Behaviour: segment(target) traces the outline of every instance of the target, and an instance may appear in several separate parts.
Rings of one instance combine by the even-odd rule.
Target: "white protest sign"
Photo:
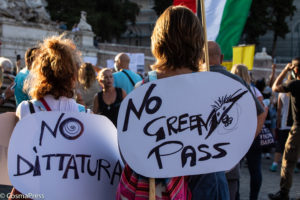
[[[91,63],[92,65],[96,65],[97,63],[97,57],[93,57],[85,56],[84,58],[83,56],[83,61],[87,63]]]
[[[159,178],[201,174],[229,170],[246,154],[254,138],[257,122],[255,103],[247,88],[240,83],[219,73],[209,72],[200,72],[156,80],[143,85],[132,92],[123,100],[119,113],[118,122],[118,139],[121,152],[129,166],[138,173],[148,177]]]
[[[115,69],[114,68],[114,60],[112,59],[108,59],[110,60],[106,60],[107,64],[107,68]]]
[[[23,118],[17,125],[10,140],[8,155],[8,162],[9,176],[13,186],[23,194],[31,194],[33,199],[42,197],[46,199],[64,200],[69,199],[79,200],[84,199],[114,199],[121,174],[123,165],[121,162],[117,141],[117,131],[112,122],[104,116],[84,113],[41,112]]]
[[[130,58],[129,69],[135,72],[139,72],[143,73],[144,71],[144,67],[145,63],[144,58],[144,54],[142,53],[127,53],[127,54],[129,57]]]

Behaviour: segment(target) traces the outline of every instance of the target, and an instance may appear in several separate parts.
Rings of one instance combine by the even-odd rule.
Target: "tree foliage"
[[[165,9],[169,7],[169,6],[173,4],[173,0],[154,0],[154,6],[153,8],[157,15],[159,16],[163,13]]]
[[[106,41],[110,41],[114,38],[120,38],[121,34],[125,32],[127,28],[127,23],[129,22],[135,24],[136,17],[139,13],[139,8],[137,4],[129,1],[130,0],[63,0],[48,0],[48,4],[47,9],[51,16],[52,20],[58,21],[62,21],[66,22],[68,29],[71,29],[74,24],[79,22],[80,18],[80,13],[82,10],[87,12],[87,22],[91,24],[92,28],[95,33],[99,37],[102,42]]]
[[[247,20],[243,34],[243,36],[246,42],[251,44],[252,43],[258,44],[258,38],[263,35],[267,33],[267,31],[272,31],[273,33],[272,56],[275,57],[276,47],[278,37],[285,38],[286,34],[290,32],[287,22],[288,17],[292,18],[297,8],[293,4],[294,0],[263,0],[265,1],[257,0],[252,0],[252,4],[249,16]]]

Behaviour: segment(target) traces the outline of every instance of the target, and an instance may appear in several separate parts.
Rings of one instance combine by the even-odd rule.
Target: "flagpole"
[[[204,46],[205,56],[206,70],[209,71],[210,71],[209,58],[208,51],[207,34],[206,22],[205,11],[205,5],[204,0],[200,0],[201,4],[201,16],[203,29],[204,35]]]
[[[149,178],[149,200],[155,200],[156,196],[155,195],[156,191],[155,193],[155,178]]]

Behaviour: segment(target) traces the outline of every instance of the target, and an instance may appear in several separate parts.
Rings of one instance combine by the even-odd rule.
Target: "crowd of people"
[[[0,84],[1,88],[0,103],[1,112],[15,111],[20,120],[27,115],[40,111],[89,112],[106,116],[117,126],[118,113],[122,100],[139,85],[153,80],[201,71],[205,64],[204,55],[204,39],[202,26],[198,18],[190,10],[183,6],[171,6],[158,18],[151,39],[151,49],[156,61],[151,67],[153,71],[149,72],[146,77],[142,77],[129,69],[130,57],[125,53],[121,53],[115,56],[115,69],[104,68],[97,72],[91,63],[82,63],[80,53],[73,42],[63,35],[50,37],[46,39],[38,46],[30,48],[25,52],[25,61],[26,67],[19,71],[15,76],[13,72],[13,63],[7,58],[0,57]],[[299,66],[300,58],[293,59],[283,70],[276,79],[275,73],[276,65],[274,65],[268,84],[263,80],[254,81],[250,76],[247,67],[241,64],[233,66],[231,73],[222,66],[223,57],[220,47],[216,42],[208,41],[208,47],[210,71],[218,73],[238,81],[248,89],[255,102],[257,114],[257,124],[255,138],[249,150],[244,159],[228,172],[219,172],[183,177],[176,177],[165,179],[156,179],[156,199],[200,199],[239,200],[239,189],[240,169],[241,165],[247,165],[250,175],[249,199],[253,200],[258,199],[262,183],[261,162],[262,156],[268,159],[275,148],[274,160],[269,169],[273,172],[279,170],[279,163],[282,158],[281,172],[280,191],[269,195],[269,199],[280,200],[289,199],[289,191],[291,187],[293,174],[299,171],[300,120],[299,109],[300,70]],[[133,171],[129,166],[125,165],[120,181],[116,199],[149,199],[149,186],[147,178]],[[267,146],[262,146],[260,137],[262,130],[269,130],[277,142]],[[12,194],[17,194],[17,190],[13,189]],[[136,187],[142,182],[143,187]]]

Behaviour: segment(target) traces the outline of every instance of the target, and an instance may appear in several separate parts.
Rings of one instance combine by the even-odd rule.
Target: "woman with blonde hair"
[[[92,109],[93,107],[93,105],[94,95],[100,91],[102,89],[101,88],[97,80],[96,79],[96,73],[92,64],[90,63],[84,63],[80,66],[78,80],[79,83],[77,89],[77,98],[79,98],[83,101],[81,102],[87,107],[85,108]]]
[[[19,119],[36,112],[47,111],[79,112],[84,112],[85,110],[84,106],[77,104],[73,98],[78,74],[78,70],[81,62],[80,53],[76,48],[75,44],[69,39],[65,39],[62,34],[61,36],[55,36],[47,38],[39,45],[39,49],[37,57],[35,57],[29,76],[25,83],[25,88],[27,89],[32,100],[28,101],[22,101],[17,108],[16,114]],[[13,188],[13,190],[9,199],[15,199],[15,198],[19,192]]]
[[[261,161],[261,154],[260,137],[256,137],[253,142],[249,150],[246,155],[246,156],[248,163],[248,168],[250,175],[250,194],[249,198],[250,200],[254,200],[258,199],[259,192],[262,182]],[[250,80],[251,80],[250,76],[248,72],[248,68],[245,65],[241,64],[237,64],[232,67],[231,72],[231,73],[235,74],[239,76],[245,81],[249,84],[253,94],[254,94],[264,108],[263,100],[263,96],[259,90],[255,87],[250,84]]]
[[[248,67],[242,64],[237,64],[233,66],[231,70],[231,73],[235,74],[242,78],[246,83],[248,83],[253,93],[256,97],[261,103],[263,106],[263,96],[259,90],[255,87],[251,85],[251,78],[249,74]]]
[[[154,28],[151,38],[151,47],[153,55],[156,59],[156,63],[151,67],[154,71],[148,72],[148,77],[144,79],[144,82],[185,74],[193,73],[198,71],[200,62],[204,56],[203,48],[204,48],[203,30],[200,22],[196,15],[189,9],[183,6],[169,6],[158,19]],[[222,171],[222,177],[223,183],[219,182],[219,174],[215,173],[200,175],[185,177],[176,177],[165,179],[155,179],[156,187],[156,199],[164,200],[175,199],[189,200],[190,199],[202,199],[227,200],[229,196],[225,175]],[[123,171],[118,188],[117,195],[117,200],[126,199],[134,199],[145,200],[149,198],[149,179],[135,172],[127,164]]]

